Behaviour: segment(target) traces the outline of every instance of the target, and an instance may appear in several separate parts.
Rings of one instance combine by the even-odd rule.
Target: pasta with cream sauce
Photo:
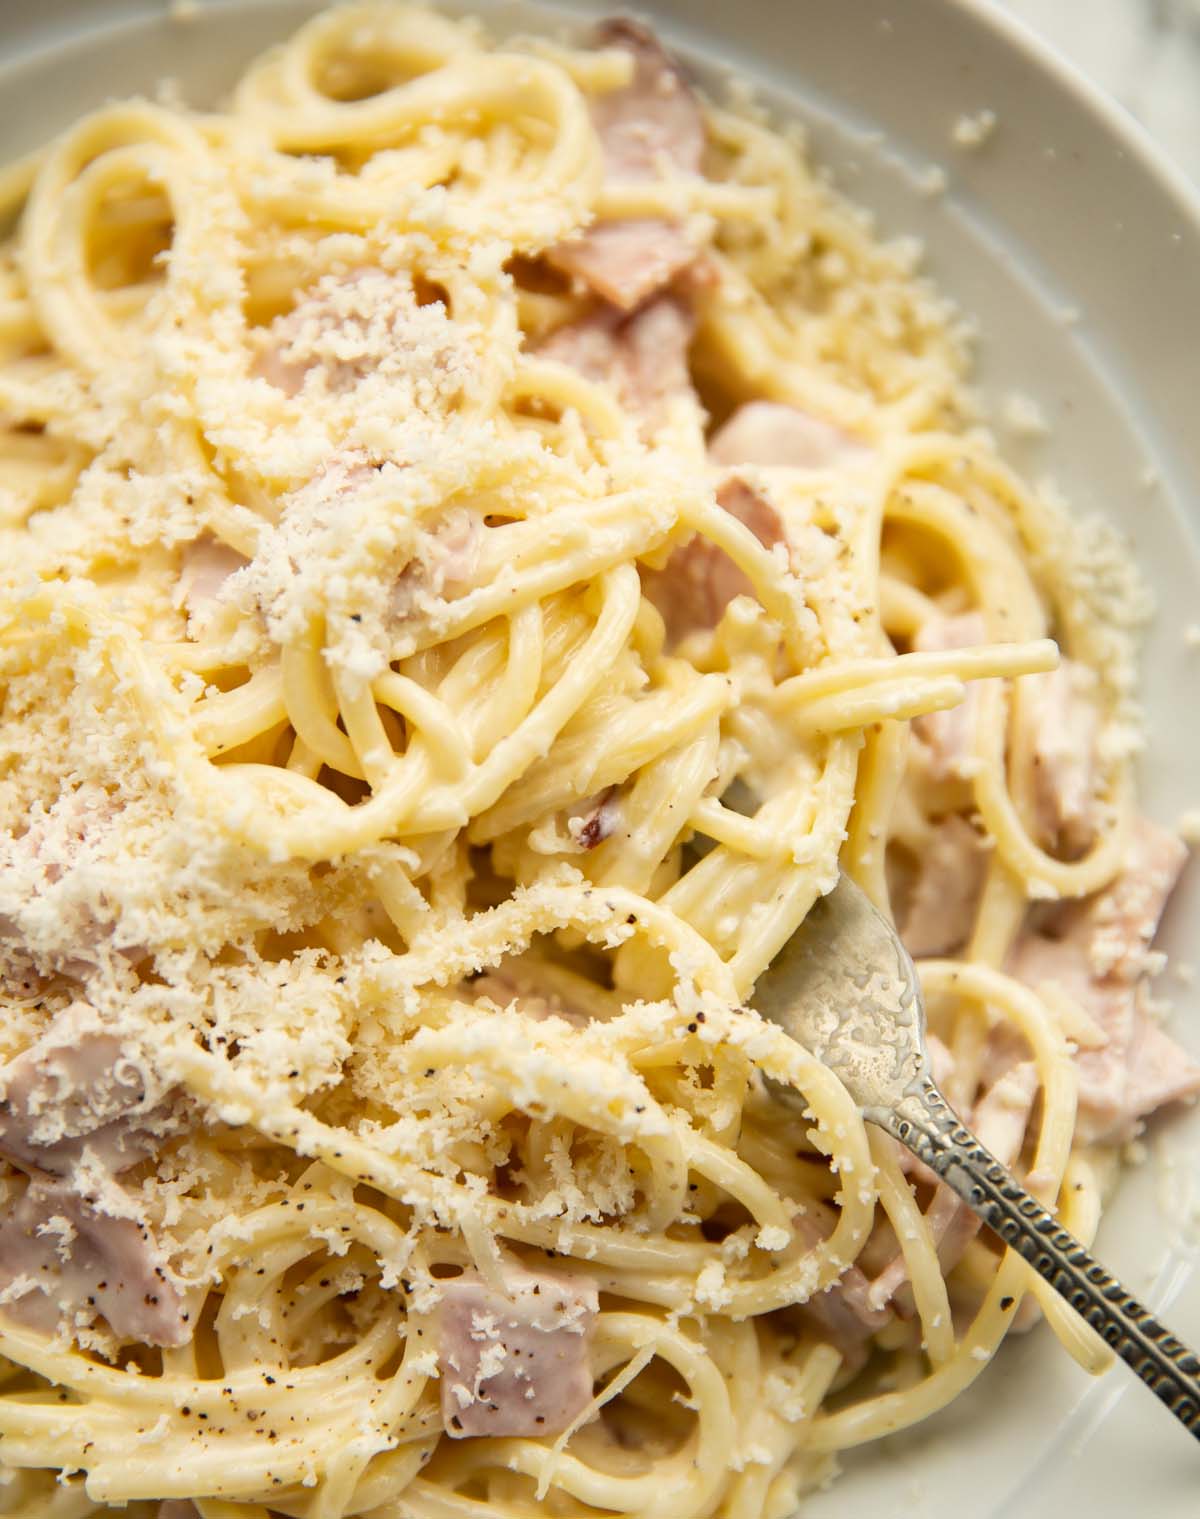
[[[798,134],[705,98],[645,27],[617,19],[573,46],[531,37],[494,45],[475,24],[386,3],[326,11],[251,67],[218,112],[132,100],[90,114],[3,180],[13,231],[0,253],[0,963],[5,1007],[0,1054],[0,1512],[65,1519],[118,1510],[136,1519],[435,1519],[546,1514],[787,1519],[848,1450],[925,1419],[973,1382],[1007,1333],[1042,1317],[1082,1364],[1098,1371],[1109,1353],[960,1203],[864,1120],[832,1073],[752,1010],[754,982],[843,869],[894,917],[921,971],[939,1080],[965,1119],[1087,1241],[1124,1144],[1155,1109],[1196,1093],[1200,1075],[1150,1006],[1151,942],[1185,850],[1136,810],[1133,637],[1143,600],[1118,551],[1008,469],[968,397],[966,328],[921,274],[913,245],[887,241],[812,168]]]

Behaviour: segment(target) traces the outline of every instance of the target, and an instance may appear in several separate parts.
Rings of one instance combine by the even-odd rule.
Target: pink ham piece
[[[1035,1065],[1024,1060],[1004,1073],[982,1094],[967,1121],[978,1139],[1003,1165],[1011,1167],[1020,1154],[1039,1084]],[[952,1271],[981,1227],[981,1221],[946,1185],[939,1183],[925,1215],[944,1275]],[[870,1285],[868,1302],[880,1309],[895,1299],[906,1315],[911,1309],[907,1265],[902,1254],[898,1254]],[[922,1180],[928,1175],[922,1166]]]
[[[643,591],[663,616],[668,645],[673,645],[695,630],[716,628],[730,602],[739,595],[756,596],[753,584],[737,564],[722,549],[699,533],[674,552],[661,572],[643,571]],[[717,494],[718,503],[747,526],[767,549],[786,542],[781,518],[768,502],[740,480],[729,480]]]
[[[821,1336],[840,1351],[846,1364],[854,1369],[866,1360],[866,1343],[892,1320],[893,1314],[885,1307],[876,1306],[871,1302],[869,1281],[858,1265],[851,1263],[835,1282],[800,1305],[801,1316],[809,1320]],[[809,1251],[830,1236],[836,1223],[835,1211],[819,1204],[793,1218],[793,1230],[796,1240]]]
[[[1133,826],[1122,871],[1104,891],[1054,910],[1042,927],[1028,927],[1019,938],[1010,957],[1008,972],[1032,987],[1053,982],[1091,1017],[1107,1040],[1100,1048],[1080,1050],[1075,1057],[1079,1078],[1079,1132],[1086,1142],[1116,1144],[1134,1135],[1140,1121],[1164,1105],[1200,1093],[1200,1066],[1147,1015],[1144,984],[1154,963],[1149,953],[1163,909],[1186,859],[1186,849],[1175,836],[1142,818]]]
[[[587,1407],[593,1384],[589,1354],[590,1334],[598,1309],[597,1289],[580,1279],[564,1274],[513,1269],[506,1273],[504,1294],[494,1290],[472,1271],[440,1284],[439,1353],[443,1422],[451,1438],[516,1436],[538,1437],[560,1433]]]
[[[422,535],[414,559],[399,573],[392,592],[390,610],[393,617],[401,621],[438,600],[452,600],[467,590],[477,569],[485,530],[477,514],[453,506]]]
[[[47,1334],[73,1327],[77,1314],[90,1318],[102,1314],[117,1338],[164,1346],[179,1346],[192,1336],[178,1291],[168,1273],[166,1259],[146,1229],[130,1218],[110,1216],[95,1200],[84,1198],[65,1184],[34,1180],[0,1224],[0,1297],[4,1312],[23,1324]]]
[[[1004,1166],[1011,1167],[1020,1155],[1038,1087],[1037,1068],[1031,1061],[1022,1061],[1001,1075],[982,1094],[971,1115],[971,1127],[977,1138]],[[943,1274],[951,1271],[961,1258],[968,1243],[979,1231],[982,1221],[948,1187],[940,1186],[927,1215],[937,1247]]]
[[[618,184],[658,179],[664,168],[688,174],[699,174],[705,139],[703,116],[681,72],[648,29],[624,17],[605,23],[597,31],[596,46],[626,50],[634,60],[633,76],[629,85],[598,97],[591,105],[592,121],[601,143],[606,181]],[[658,218],[631,218],[595,223],[581,234],[551,248],[546,255],[550,263],[567,275],[583,280],[597,295],[624,311],[632,310],[667,284],[697,256],[679,224]]]
[[[71,1174],[87,1153],[114,1175],[149,1155],[172,1122],[169,1111],[150,1100],[147,1073],[126,1051],[120,1039],[104,1028],[95,1012],[84,1003],[74,1003],[57,1016],[41,1039],[0,1071],[0,1156],[19,1166],[62,1177]]]
[[[203,620],[211,613],[228,578],[250,562],[232,547],[208,535],[204,535],[185,546],[176,595],[178,602],[190,619]]]
[[[381,353],[402,346],[390,329],[396,297],[402,287],[386,270],[362,267],[344,275],[326,275],[303,293],[293,309],[275,318],[262,335],[252,372],[291,398],[299,395],[310,375],[318,374],[331,394],[346,394],[378,367]]]
[[[422,410],[453,407],[477,358],[464,333],[448,316],[448,298],[429,298],[438,287],[425,288],[382,267],[365,266],[322,276],[302,292],[294,307],[254,333],[253,375],[292,398],[311,388],[332,396],[351,396],[359,386],[376,377],[408,391],[412,404]]]
[[[1095,698],[1096,676],[1079,662],[1064,660],[1056,670],[1022,678],[1021,697],[1025,720],[1014,735],[1012,758],[1013,787],[1027,796],[1032,804],[1035,834],[1043,846],[1067,858],[1077,858],[1087,850],[1096,832],[1098,768],[1097,742],[1100,730],[1100,715]]]
[[[972,740],[976,724],[978,705],[977,682],[968,682],[963,700],[955,707],[922,715],[912,721],[912,731],[922,742],[930,777],[938,781],[965,777],[971,772]],[[979,645],[988,641],[983,615],[975,611],[958,615],[933,617],[921,627],[913,641],[914,652],[942,652]]]
[[[538,1021],[556,1016],[578,1027],[587,1027],[592,1020],[588,1009],[573,1002],[564,995],[560,987],[548,988],[533,967],[506,965],[492,969],[463,986],[462,993],[464,1000],[486,999],[499,1009],[505,1010],[515,1003],[520,1014]]]
[[[99,917],[103,907],[74,899],[71,887],[72,872],[87,869],[96,845],[120,814],[121,804],[96,785],[63,791],[48,808],[31,809],[24,833],[0,834],[0,939],[12,957],[21,976],[42,984],[55,972],[77,980],[93,969],[108,952],[115,952],[131,962],[141,962],[149,953],[145,945],[124,939],[120,920]],[[42,949],[37,934],[50,919],[56,929],[53,947]],[[71,950],[64,952],[62,940],[68,940]]]
[[[820,468],[860,461],[868,451],[838,428],[793,407],[767,402],[750,402],[739,408],[709,442],[710,461],[734,471],[738,466]],[[725,552],[699,534],[674,553],[662,573],[644,576],[645,591],[665,618],[668,642],[674,644],[694,630],[714,628],[735,596],[756,594],[750,580]],[[748,527],[767,549],[787,542],[783,523],[777,511],[754,486],[731,471],[716,492],[719,504]]]
[[[910,955],[918,958],[952,954],[966,943],[973,928],[986,872],[987,852],[980,836],[964,818],[954,813],[935,825],[920,854],[918,871],[911,889],[899,933]]]
[[[650,437],[662,423],[672,398],[693,395],[687,360],[688,349],[694,329],[692,315],[683,302],[666,295],[652,301],[628,318],[609,307],[556,329],[536,348],[539,356],[563,363],[593,381],[611,384],[622,407],[637,420],[642,437]]]
[[[616,799],[617,789],[614,785],[599,793],[583,799],[570,809],[566,818],[567,833],[579,849],[586,852],[597,847],[615,832],[620,822],[620,806]]]
[[[807,469],[832,469],[860,464],[869,457],[869,449],[835,425],[793,406],[767,401],[754,401],[741,405],[713,435],[708,445],[711,463],[729,468],[745,465]]]

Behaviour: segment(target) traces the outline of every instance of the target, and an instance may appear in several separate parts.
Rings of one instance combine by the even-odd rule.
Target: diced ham
[[[63,791],[48,808],[32,808],[24,832],[0,835],[0,939],[12,968],[24,979],[38,979],[58,974],[81,979],[110,950],[137,964],[149,954],[144,944],[122,943],[119,921],[102,917],[103,905],[79,899],[70,891],[73,872],[86,867],[94,851],[119,814],[120,804],[96,784]],[[53,926],[53,947],[47,947],[40,937],[49,923]]]
[[[1032,1061],[1022,1061],[1003,1074],[982,1094],[966,1121],[983,1145],[1005,1166],[1011,1166],[1020,1154],[1038,1086],[1037,1071]],[[939,1182],[925,1215],[943,1273],[949,1273],[958,1263],[969,1242],[978,1232],[982,1222],[950,1188]],[[870,1285],[869,1302],[880,1309],[908,1286],[908,1270],[903,1254],[898,1254]]]
[[[860,463],[869,456],[868,449],[840,428],[793,406],[766,401],[754,401],[741,405],[714,435],[709,442],[709,457],[714,464],[731,468],[744,465],[814,469],[827,469]]]
[[[1180,1045],[1146,1014],[1140,995],[1137,1002],[1134,1035],[1131,1042],[1125,1073],[1124,1109],[1135,1118],[1150,1114],[1169,1103],[1197,1095],[1200,1091],[1200,1065],[1190,1058]]]
[[[465,332],[451,320],[444,299],[423,300],[413,283],[383,268],[368,266],[341,273],[324,275],[302,293],[295,306],[255,334],[252,373],[292,398],[313,385],[333,396],[346,396],[373,376],[407,388],[414,405],[424,410],[449,407],[460,392],[476,359]]]
[[[936,1034],[926,1031],[926,1047],[933,1079],[940,1091],[945,1094],[954,1075],[957,1065],[953,1052]],[[894,1152],[901,1171],[911,1179],[936,1188],[940,1182],[936,1174],[905,1147],[895,1143]]]
[[[674,644],[694,630],[714,628],[735,596],[756,594],[748,577],[723,550],[699,534],[673,554],[661,573],[643,575],[644,590],[663,615],[669,643]],[[741,407],[710,442],[709,455],[713,463],[730,466],[801,465],[836,455],[843,458],[862,449],[838,430],[791,407],[755,402]],[[731,472],[717,489],[718,504],[750,529],[766,549],[787,544],[783,521],[763,492]]]
[[[549,855],[585,853],[597,847],[614,833],[620,824],[621,811],[617,788],[613,786],[549,813],[527,835],[527,846],[538,853]]]
[[[643,591],[663,616],[669,645],[673,645],[696,629],[715,629],[730,602],[739,595],[755,596],[753,584],[737,564],[722,549],[699,533],[675,551],[660,572],[643,571]],[[769,502],[743,482],[733,478],[720,489],[716,498],[723,508],[749,528],[767,549],[786,542],[782,520]]]
[[[606,169],[614,181],[625,182],[655,178],[663,161],[688,173],[699,173],[705,142],[705,127],[700,108],[681,70],[648,28],[624,16],[599,24],[593,40],[597,48],[625,50],[635,63],[630,84],[596,97],[590,112],[603,146]]]
[[[597,294],[619,310],[628,313],[662,289],[695,257],[695,249],[678,225],[660,219],[642,218],[597,222],[578,238],[557,245],[546,256],[561,271],[579,276]]]
[[[942,1039],[932,1032],[926,1034],[926,1046],[933,1078],[938,1087],[944,1091],[956,1068],[956,1061],[952,1052]]]
[[[1021,684],[1022,721],[1014,732],[1011,757],[1013,786],[1030,798],[1037,838],[1047,848],[1074,859],[1086,851],[1095,835],[1097,817],[1098,741],[1101,723],[1095,696],[1096,676],[1080,663],[1065,659],[1056,670],[1024,677]]]
[[[431,601],[441,599],[451,600],[467,589],[477,568],[485,529],[478,516],[462,508],[453,507],[449,509],[421,539],[416,556],[399,575],[393,588],[390,609],[393,617],[401,621]]]
[[[589,379],[610,384],[624,409],[637,419],[642,436],[652,435],[661,424],[672,399],[693,394],[687,359],[694,324],[689,308],[680,300],[663,295],[628,317],[609,307],[556,329],[536,348],[540,356],[568,365]]]
[[[58,1015],[41,1039],[0,1071],[0,1156],[19,1166],[62,1177],[70,1174],[87,1152],[113,1175],[135,1164],[153,1150],[171,1121],[171,1114],[151,1096],[152,1079],[85,1003],[75,1003]]]
[[[595,38],[599,46],[623,49],[633,57],[633,76],[629,85],[596,98],[591,107],[592,120],[602,146],[606,179],[617,184],[657,179],[665,168],[695,175],[700,169],[705,139],[703,116],[682,74],[648,29],[624,17],[601,25]],[[604,299],[628,312],[659,290],[694,259],[696,251],[677,223],[649,217],[599,222],[548,251],[548,260],[563,273],[579,278]]]
[[[117,1338],[164,1346],[186,1344],[191,1334],[178,1292],[168,1273],[166,1258],[147,1230],[130,1218],[109,1216],[96,1201],[84,1198],[63,1183],[34,1181],[0,1223],[0,1298],[4,1312],[32,1328],[52,1335],[61,1325],[69,1330],[78,1319],[103,1315]]]
[[[554,1435],[561,1432],[586,1408],[593,1394],[589,1336],[598,1310],[597,1289],[580,1279],[561,1273],[512,1269],[506,1275],[504,1293],[497,1292],[472,1272],[440,1284],[439,1353],[443,1422],[451,1438]]]
[[[372,334],[372,345],[366,344],[370,297],[392,281],[384,271],[362,269],[345,276],[326,276],[305,292],[291,310],[275,318],[263,334],[253,366],[253,373],[292,398],[301,392],[310,374],[320,371],[327,389],[336,394],[350,391],[376,364],[378,357],[378,334]],[[355,286],[365,285],[358,300]]]
[[[1154,963],[1149,951],[1164,907],[1187,855],[1177,837],[1141,818],[1134,825],[1122,871],[1103,892],[1056,909],[1046,921],[1025,929],[1010,955],[1009,973],[1033,987],[1052,982],[1081,1006],[1106,1037],[1101,1048],[1082,1049],[1074,1056],[1079,1078],[1079,1131],[1087,1142],[1117,1143],[1131,1137],[1140,1121],[1167,1103],[1200,1093],[1200,1067],[1146,1014],[1143,985]]]
[[[463,997],[469,1000],[485,999],[501,1009],[506,1009],[515,1002],[523,1015],[538,1021],[554,1016],[584,1028],[592,1021],[588,1008],[570,1000],[559,984],[549,987],[537,967],[506,963],[475,978],[463,987]]]
[[[900,934],[906,948],[914,958],[947,955],[963,947],[973,927],[986,872],[987,853],[982,838],[963,817],[954,813],[934,826],[920,853],[918,869],[909,894]]]
[[[782,520],[775,508],[760,494],[744,482],[735,477],[726,481],[717,491],[717,501],[724,510],[748,527],[763,546],[768,549],[787,543]]]
[[[929,773],[936,780],[965,777],[969,773],[978,705],[978,682],[969,682],[962,701],[955,707],[922,715],[912,721],[912,731],[922,742]],[[975,611],[954,616],[939,616],[922,625],[913,641],[914,652],[943,652],[977,645],[986,642],[986,627],[981,613]]]
[[[885,1307],[876,1306],[871,1302],[869,1281],[858,1265],[852,1263],[832,1285],[806,1300],[800,1307],[801,1316],[810,1321],[822,1336],[842,1353],[844,1361],[854,1367],[865,1358],[865,1344],[892,1320],[892,1313]],[[818,1205],[793,1218],[793,1234],[804,1249],[810,1250],[827,1238],[832,1232],[837,1219],[832,1209]]]
[[[1086,952],[1092,974],[1102,978],[1114,978],[1128,983],[1141,979],[1152,966],[1147,958],[1169,898],[1188,859],[1188,849],[1176,835],[1141,817],[1133,825],[1120,874],[1101,892],[1063,910],[1069,933],[1077,930],[1086,935]]]
[[[566,826],[568,834],[581,850],[589,851],[611,836],[619,824],[620,809],[616,799],[616,787],[608,787],[604,791],[584,799],[573,807],[567,815]]]
[[[230,546],[208,535],[204,535],[185,546],[176,594],[177,601],[189,618],[202,620],[211,613],[228,578],[246,565],[247,559]]]

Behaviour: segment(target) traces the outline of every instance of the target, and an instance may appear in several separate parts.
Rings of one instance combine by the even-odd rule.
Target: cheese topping
[[[1114,1152],[1159,1105],[1194,1094],[1200,1074],[1148,1010],[1153,934],[1182,850],[1136,818],[1129,770],[1137,739],[1131,636],[1143,608],[1123,555],[1002,464],[967,403],[965,326],[919,274],[913,244],[881,242],[784,133],[703,100],[650,32],[611,22],[578,47],[527,39],[492,47],[474,25],[387,3],[330,10],[253,65],[219,114],[139,101],[106,106],[45,148],[0,257],[0,986],[0,1448],[7,1512],[321,1515],[577,1512],[775,1515],[830,1475],[835,1452],[911,1425],[961,1392],[998,1345],[1030,1280],[920,1168],[904,1171],[829,1070],[748,1007],[758,977],[842,868],[897,920],[921,956],[940,1076],[951,1099],[1086,1239],[1098,1218],[1096,1146]],[[1051,1324],[1093,1369],[1098,1356],[1039,1287]]]

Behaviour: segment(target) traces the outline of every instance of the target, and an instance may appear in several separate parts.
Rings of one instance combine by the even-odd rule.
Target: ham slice
[[[202,621],[211,614],[229,577],[250,562],[230,546],[208,535],[204,535],[185,546],[176,595],[177,602],[191,619]]]
[[[966,942],[973,928],[986,872],[987,852],[982,839],[964,818],[954,813],[934,826],[920,853],[918,870],[910,890],[900,932],[909,954],[916,958],[946,955],[959,950]]]
[[[971,771],[972,741],[977,719],[979,682],[968,682],[963,700],[955,707],[922,715],[912,720],[912,732],[921,741],[928,772],[937,781],[966,777]],[[981,613],[974,611],[953,616],[941,616],[931,619],[922,626],[913,641],[914,652],[943,652],[977,645],[987,641],[986,627]]]
[[[34,1180],[0,1224],[0,1300],[9,1316],[46,1334],[74,1327],[77,1317],[89,1321],[102,1314],[117,1338],[164,1346],[185,1344],[192,1333],[177,1290],[168,1273],[166,1258],[146,1229],[130,1218],[110,1216],[95,1199],[84,1198],[63,1183]]]
[[[275,318],[261,337],[252,372],[291,398],[299,395],[310,375],[319,371],[328,390],[337,395],[350,391],[376,366],[379,356],[379,332],[371,333],[371,344],[366,341],[373,314],[370,305],[395,282],[383,270],[358,269],[346,276],[326,276],[301,295],[293,309]]]
[[[601,143],[606,180],[617,184],[658,179],[664,170],[693,174],[699,173],[705,138],[704,121],[697,102],[681,72],[647,28],[622,17],[602,24],[596,35],[597,46],[625,50],[633,58],[633,76],[629,85],[596,98],[591,107],[592,121]],[[580,279],[605,300],[628,312],[665,286],[695,258],[696,250],[676,222],[650,217],[602,221],[548,251],[548,261],[564,273]]]
[[[145,945],[123,940],[120,921],[100,917],[105,905],[79,899],[72,889],[72,873],[86,868],[120,811],[120,804],[98,786],[91,784],[62,792],[48,808],[32,808],[24,833],[0,835],[0,936],[13,962],[22,962],[18,970],[36,986],[55,973],[79,980],[111,951],[136,964],[148,955]]]
[[[566,815],[566,831],[578,849],[585,852],[597,847],[614,833],[619,825],[621,813],[619,803],[616,799],[617,788],[613,786],[580,801]]]
[[[892,1320],[893,1314],[886,1308],[872,1304],[869,1280],[858,1265],[852,1263],[835,1282],[800,1305],[800,1315],[809,1321],[821,1336],[841,1352],[844,1361],[854,1369],[866,1360],[866,1343]],[[793,1233],[803,1249],[810,1250],[831,1235],[836,1222],[834,1210],[818,1204],[793,1218]]]
[[[1122,871],[1106,889],[1086,899],[1060,907],[1025,929],[1015,945],[1008,966],[1010,973],[1033,987],[1054,982],[1086,1011],[1106,1038],[1102,1047],[1078,1051],[1075,1058],[1079,1076],[1079,1131],[1087,1142],[1118,1144],[1135,1134],[1140,1121],[1164,1105],[1200,1092],[1200,1066],[1151,1019],[1146,1010],[1145,983],[1154,963],[1149,951],[1165,904],[1186,859],[1186,849],[1175,836],[1141,818],[1134,825]]]
[[[589,1354],[590,1332],[599,1308],[596,1288],[568,1274],[513,1269],[506,1273],[504,1293],[496,1291],[472,1272],[439,1284],[442,1296],[439,1312],[439,1354],[443,1421],[450,1438],[554,1435],[567,1428],[591,1401],[593,1382]]]
[[[695,249],[677,225],[660,219],[641,218],[596,223],[578,238],[558,245],[547,254],[549,261],[565,273],[577,275],[597,294],[620,310],[628,313],[665,286],[695,257]]]
[[[698,533],[674,552],[661,572],[643,571],[643,591],[663,616],[669,646],[675,644],[693,631],[715,629],[730,602],[739,595],[756,596],[753,584],[737,564],[720,547]],[[781,517],[764,498],[739,479],[729,480],[717,493],[718,503],[747,526],[767,549],[787,544]]]
[[[811,469],[829,469],[859,464],[869,457],[869,450],[835,425],[793,406],[766,401],[754,401],[741,405],[709,440],[709,457],[714,464],[731,468],[741,465]]]
[[[0,1155],[17,1166],[67,1177],[87,1154],[114,1175],[149,1155],[171,1122],[171,1114],[151,1096],[153,1079],[85,1003],[75,1003],[58,1015],[40,1040],[0,1071]]]
[[[516,1002],[519,1013],[538,1021],[553,1017],[560,1018],[578,1027],[586,1027],[593,1019],[588,1007],[572,999],[569,988],[559,978],[549,982],[544,966],[526,964],[519,961],[507,961],[463,985],[461,994],[466,1001],[484,999],[503,1011]]]
[[[421,539],[416,555],[398,576],[392,591],[389,611],[396,620],[402,620],[430,607],[440,600],[451,600],[467,591],[477,568],[485,530],[478,515],[463,508],[451,507]]]
[[[1014,731],[1011,759],[1013,786],[1031,802],[1035,834],[1043,846],[1069,859],[1085,854],[1095,834],[1097,818],[1098,742],[1101,724],[1095,697],[1096,678],[1093,672],[1077,662],[1065,659],[1056,670],[1024,677],[1021,685],[1022,721]]]
[[[739,408],[709,442],[709,460],[730,470],[717,492],[718,503],[750,529],[766,549],[788,544],[782,520],[763,492],[734,472],[738,466],[813,468],[867,456],[865,449],[837,428],[792,407],[766,402],[751,402]],[[699,534],[675,552],[662,572],[643,575],[646,593],[664,616],[669,643],[674,644],[694,630],[714,628],[735,596],[755,594],[751,581],[726,553]]]
[[[439,411],[453,407],[478,359],[465,330],[450,319],[446,298],[427,299],[424,289],[384,268],[367,266],[342,273],[325,274],[301,294],[294,307],[254,334],[253,374],[292,398],[311,387],[332,396],[349,396],[366,381],[378,377],[420,411]]]
[[[984,1146],[1005,1166],[1011,1167],[1020,1154],[1038,1086],[1036,1067],[1029,1061],[1022,1061],[1004,1073],[983,1093],[966,1121]],[[944,1275],[952,1271],[981,1227],[981,1221],[950,1188],[939,1182],[925,1215]],[[879,1309],[901,1294],[903,1311],[908,1312],[908,1267],[902,1254],[897,1254],[870,1285],[869,1303]],[[922,1179],[929,1175],[922,1166]]]
[[[662,296],[627,318],[610,306],[555,330],[536,349],[540,356],[564,363],[593,381],[611,384],[623,408],[636,419],[643,438],[652,435],[660,426],[672,399],[693,394],[686,356],[695,325],[689,308],[677,298]]]

